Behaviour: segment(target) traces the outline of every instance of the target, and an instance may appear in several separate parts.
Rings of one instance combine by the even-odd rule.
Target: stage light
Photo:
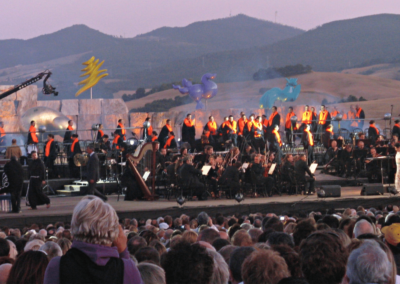
[[[148,128],[150,127],[150,122],[149,121],[145,121],[143,124],[143,127],[147,129]]]
[[[93,131],[97,131],[99,129],[99,125],[97,124],[92,124],[92,129]]]
[[[335,121],[341,121],[343,118],[341,114],[336,115],[333,119]]]
[[[181,194],[181,196],[177,197],[177,202],[181,207],[186,201],[185,196],[184,198]]]
[[[387,113],[385,114],[383,119],[386,120],[386,121],[391,119],[391,113]]]
[[[290,118],[291,122],[297,122],[297,116],[293,116]]]
[[[396,189],[395,187],[388,187],[387,190],[388,192],[394,195],[398,194],[399,193]]]
[[[46,126],[40,126],[39,129],[39,133],[45,133],[46,131]]]
[[[320,189],[317,193],[318,197],[322,198],[326,196],[326,195],[325,191],[321,189],[321,191]]]
[[[237,193],[234,198],[239,204],[244,200],[244,195],[241,193]]]

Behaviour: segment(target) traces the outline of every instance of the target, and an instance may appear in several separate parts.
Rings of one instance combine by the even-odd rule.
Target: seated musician
[[[368,181],[370,183],[376,182],[379,183],[382,181],[382,178],[380,166],[380,161],[374,160],[368,160],[368,158],[376,158],[382,156],[377,153],[376,148],[374,148],[374,147],[370,149],[370,153],[366,157],[367,159],[365,160],[367,173]]]
[[[340,163],[338,158],[339,150],[340,150],[337,146],[337,142],[336,140],[332,140],[331,142],[331,146],[326,152],[324,157],[325,163],[324,169],[323,171],[324,173],[328,173],[329,172],[328,169],[331,168],[335,169],[336,173],[339,174],[340,172]]]
[[[213,198],[219,196],[217,183],[218,181],[218,172],[219,168],[216,163],[216,159],[212,156],[211,156],[208,161],[208,165],[212,166],[207,175],[207,183],[208,183],[211,190],[211,195]]]
[[[213,147],[209,145],[208,145],[204,147],[204,152],[200,154],[195,156],[194,161],[197,165],[199,169],[200,166],[200,168],[206,164],[210,163],[209,162],[210,157],[213,155],[214,151],[213,152]]]
[[[365,148],[365,145],[363,141],[359,141],[354,153],[354,154],[356,161],[356,170],[357,174],[363,169],[364,163],[366,157],[368,152],[367,148]]]
[[[322,142],[325,148],[328,149],[330,144],[332,143],[330,143],[334,138],[333,125],[331,124],[329,124],[325,130],[325,131],[322,135]]]
[[[346,145],[344,151],[342,151],[340,159],[341,159],[341,164],[340,175],[346,174],[345,175],[345,177],[348,178],[354,173],[356,172],[356,162],[354,156],[353,150],[353,146],[351,144],[347,144],[349,145]]]
[[[158,170],[158,174],[160,171],[164,171],[167,167],[168,165],[172,163],[169,155],[167,155],[167,150],[166,148],[162,148],[161,150],[160,148],[160,152],[156,152],[156,163]]]
[[[274,128],[270,136],[270,150],[276,153],[277,158],[276,162],[279,166],[281,164],[282,154],[281,148],[282,144],[281,136],[280,135],[279,131],[279,127],[278,125],[274,125]]]
[[[104,153],[108,153],[106,152],[111,151],[111,144],[109,140],[109,136],[107,135],[103,135],[102,139],[99,141],[101,141],[100,144],[100,150]]]
[[[232,198],[239,192],[240,188],[240,174],[239,170],[242,165],[240,162],[237,162],[232,165],[227,167],[218,181],[218,184],[225,187],[227,187],[230,189],[227,189],[226,194],[227,197]],[[229,196],[229,195],[231,191],[232,196]]]
[[[242,156],[241,161],[243,163],[250,163],[252,161],[251,156],[254,152],[254,150],[253,150],[251,145],[246,145],[245,150],[245,151]]]
[[[242,158],[241,159],[241,154],[239,148],[237,147],[233,147],[230,152],[229,155],[230,155],[229,160],[228,166],[229,165],[231,165],[235,163],[240,162]]]
[[[188,149],[184,147],[181,147],[180,149],[180,153],[179,157],[182,158],[183,158],[188,155]]]
[[[296,179],[301,182],[305,182],[307,183],[306,188],[306,190],[308,186],[308,195],[311,195],[315,193],[315,189],[314,186],[315,182],[315,178],[313,174],[311,172],[307,164],[307,158],[305,154],[301,154],[299,159],[295,164],[295,169]],[[310,175],[307,178],[306,174]]]
[[[168,135],[168,137],[165,143],[163,148],[167,150],[174,149],[178,148],[175,138],[175,136],[174,132],[169,132]]]
[[[368,130],[368,136],[371,141],[371,145],[375,145],[380,133],[379,132],[378,128],[376,127],[375,122],[374,120],[371,120],[370,123]]]
[[[164,170],[169,178],[171,183],[175,183],[175,174],[176,176],[175,168],[178,162],[179,158],[179,156],[175,155],[177,156],[173,156],[170,162],[170,164],[165,164],[166,168]]]
[[[359,139],[361,140],[365,140],[366,138],[365,134],[362,132],[361,131],[358,135]]]
[[[274,181],[272,177],[265,177],[264,175],[265,169],[267,166],[267,164],[263,165],[261,165],[261,159],[260,155],[255,155],[252,165],[251,164],[250,170],[252,174],[252,178],[254,177],[253,183],[254,182],[258,184],[262,184],[265,186],[265,190],[267,194],[271,196],[274,183]]]
[[[294,173],[294,158],[292,154],[288,154],[284,157],[281,169],[281,179],[284,181],[290,181],[290,174],[293,173]],[[293,194],[293,192],[288,192],[289,194]]]
[[[190,187],[193,191],[193,196],[195,196],[200,200],[207,200],[207,193],[205,189],[205,185],[204,184],[200,182],[199,178],[202,174],[201,170],[196,169],[193,165],[191,157],[187,157],[183,158],[183,164],[179,172],[180,177],[185,185],[190,185]]]
[[[384,143],[385,139],[382,135],[379,135],[376,141],[375,146],[378,147],[387,147],[387,144]]]
[[[202,152],[207,145],[211,145],[211,144],[215,145],[215,143],[210,143],[209,136],[210,136],[210,132],[207,130],[203,130],[203,135],[202,133],[201,138],[195,141],[195,147],[197,152]]]

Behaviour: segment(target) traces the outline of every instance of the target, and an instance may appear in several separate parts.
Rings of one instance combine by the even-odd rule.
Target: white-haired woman
[[[130,258],[127,249],[127,240],[122,228],[118,222],[118,217],[111,205],[104,203],[101,199],[94,196],[86,196],[77,204],[73,212],[71,226],[71,230],[74,240],[70,249],[63,257],[56,257],[51,260],[46,270],[44,283],[50,284],[58,283],[142,283],[140,274],[134,263]]]

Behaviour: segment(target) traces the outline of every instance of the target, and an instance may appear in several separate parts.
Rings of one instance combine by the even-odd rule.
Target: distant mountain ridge
[[[22,72],[12,73],[10,68],[19,65],[24,65],[19,69],[23,69],[25,65],[37,65],[52,69],[54,84],[63,86],[70,97],[78,88],[73,84],[79,81],[80,62],[86,61],[92,54],[105,61],[104,67],[110,71],[109,79],[122,79],[133,73],[148,69],[149,70],[179,60],[191,58],[218,51],[233,50],[266,45],[301,34],[302,30],[253,18],[243,15],[238,16],[215,20],[194,23],[186,27],[176,28],[161,28],[133,38],[119,38],[101,33],[84,25],[75,25],[50,34],[44,35],[28,40],[0,40],[0,84],[18,83],[31,75],[32,68],[28,68]],[[86,54],[80,58],[56,66],[42,63],[79,54]],[[98,90],[103,95],[110,95],[107,90]]]

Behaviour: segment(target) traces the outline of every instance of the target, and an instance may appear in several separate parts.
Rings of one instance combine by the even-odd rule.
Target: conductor
[[[87,177],[89,184],[86,194],[93,195],[95,195],[99,197],[105,201],[107,201],[108,198],[101,193],[96,189],[96,182],[98,181],[99,177],[98,169],[99,167],[99,160],[97,155],[94,151],[94,147],[92,144],[87,146],[87,152],[89,155],[89,160],[87,164]]]

